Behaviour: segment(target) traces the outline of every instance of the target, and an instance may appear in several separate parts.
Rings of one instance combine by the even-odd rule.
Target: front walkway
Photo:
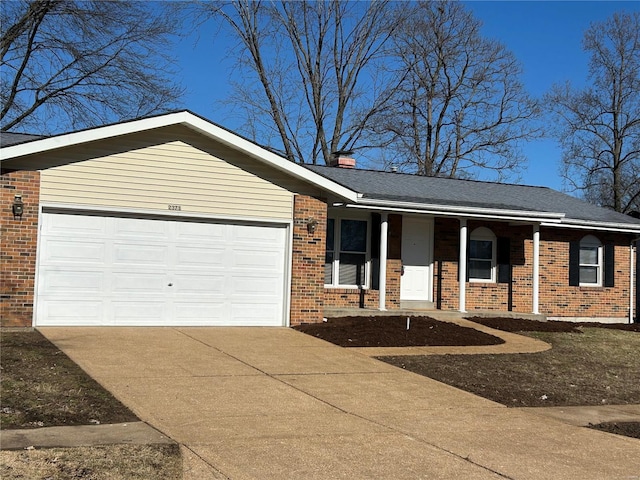
[[[291,478],[318,479],[342,478],[401,479],[633,479],[640,473],[640,441],[568,425],[556,420],[505,407],[495,403],[286,328],[105,328],[42,328],[44,334],[146,422],[184,446],[186,478],[275,479]]]

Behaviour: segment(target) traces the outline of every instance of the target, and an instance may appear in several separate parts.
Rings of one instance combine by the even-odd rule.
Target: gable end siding
[[[305,187],[270,168],[227,147],[208,141],[184,128],[172,127],[157,131],[123,137],[116,148],[106,142],[98,142],[79,149],[69,150],[57,154],[65,157],[65,161],[78,160],[77,162],[50,168],[42,172],[42,184],[41,201],[46,204],[69,204],[94,207],[127,208],[165,212],[173,205],[178,206],[182,214],[199,214],[257,218],[269,220],[290,220],[292,216],[293,190]]]

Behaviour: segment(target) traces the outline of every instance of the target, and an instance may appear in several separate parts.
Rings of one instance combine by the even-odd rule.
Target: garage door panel
[[[212,268],[226,268],[225,259],[228,255],[228,254],[225,248],[200,247],[176,246],[177,260],[177,264],[186,267],[193,267],[207,269]]]
[[[278,296],[282,290],[282,286],[279,277],[263,277],[255,275],[235,275],[232,279],[232,286],[233,295],[237,297],[248,297],[249,302],[253,296]]]
[[[171,277],[173,278],[171,291],[177,294],[206,293],[213,295],[223,295],[216,292],[224,292],[228,281],[228,276],[223,272],[217,275],[185,275],[177,274]]]
[[[165,323],[165,304],[162,299],[150,300],[145,301],[145,299],[137,298],[128,301],[116,300],[112,300],[113,320],[113,325],[134,326],[156,326]]]
[[[41,251],[42,261],[51,264],[66,264],[70,263],[81,264],[104,264],[106,252],[104,243],[98,242],[90,242],[70,241],[59,239],[51,239]]]
[[[67,237],[71,234],[74,238],[81,237],[91,238],[96,237],[103,237],[107,234],[108,226],[107,218],[96,216],[74,215],[69,214],[67,215],[57,215],[54,217],[47,215],[43,220],[42,229],[45,234],[50,235],[54,235],[58,234]]]
[[[109,217],[97,217],[56,213],[44,213],[43,224],[48,226],[41,235],[36,313],[36,325],[284,325],[286,240],[287,227],[278,226],[248,225]]]
[[[194,326],[205,325],[218,325],[216,326],[229,325],[230,316],[228,307],[225,301],[221,300],[222,301],[203,304],[201,303],[197,304],[192,302],[175,302],[173,316],[180,323]]]
[[[282,262],[282,255],[278,252],[261,251],[259,252],[247,250],[237,249],[232,252],[232,261],[231,266],[234,268],[243,268],[249,270],[265,270],[272,271],[280,266]]]
[[[47,320],[47,325],[58,326],[98,326],[103,324],[103,315],[105,310],[105,306],[104,302],[98,301],[84,301],[75,297],[61,297],[56,300],[42,299],[39,305],[39,314],[46,316]]]
[[[279,311],[280,309],[278,305],[270,303],[256,303],[248,304],[244,302],[242,303],[232,303],[231,308],[231,315],[237,324],[237,325],[250,326],[265,326],[272,325],[275,320],[276,322],[280,314]]]
[[[180,243],[199,245],[203,243],[219,243],[225,239],[227,229],[225,224],[209,224],[193,222],[184,222],[178,225],[176,237]]]
[[[52,294],[68,294],[72,296],[83,294],[100,294],[105,288],[104,272],[83,269],[73,270],[58,268],[49,270],[46,274],[40,276],[39,286],[39,290]]]
[[[143,273],[121,272],[123,273],[114,272],[111,276],[111,291],[118,294],[137,294],[146,293],[158,295],[164,294],[166,285],[164,277],[164,272],[159,271],[156,273]]]
[[[129,238],[134,238],[138,241],[145,240],[145,241],[168,242],[170,233],[169,230],[169,222],[161,220],[140,219],[130,218],[113,218],[114,239]]]
[[[236,225],[232,232],[231,231],[232,240],[240,244],[249,244],[253,245],[258,244],[264,245],[273,244],[280,244],[282,232],[277,229],[265,229],[258,226],[240,225]]]
[[[127,264],[128,265],[156,265],[164,268],[168,261],[169,257],[169,247],[160,245],[128,244],[123,244],[115,243],[113,247],[114,257],[114,264],[119,265]]]

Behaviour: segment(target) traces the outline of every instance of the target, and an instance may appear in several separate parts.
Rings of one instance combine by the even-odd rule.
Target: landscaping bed
[[[347,347],[395,347],[418,346],[473,346],[496,345],[504,343],[502,339],[479,331],[472,328],[463,327],[452,323],[438,321],[428,317],[411,317],[407,326],[407,316],[371,316],[369,317],[352,317],[330,318],[327,322],[295,326],[294,329],[340,346]]]

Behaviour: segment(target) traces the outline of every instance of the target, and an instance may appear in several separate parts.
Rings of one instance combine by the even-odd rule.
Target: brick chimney
[[[355,159],[350,156],[354,153],[351,151],[337,151],[332,153],[331,158],[327,166],[342,168],[353,169],[356,167],[356,163]]]

